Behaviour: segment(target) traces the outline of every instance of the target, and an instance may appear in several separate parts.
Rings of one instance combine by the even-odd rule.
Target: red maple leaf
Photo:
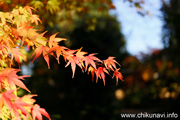
[[[3,101],[0,101],[4,104],[11,110],[13,109],[12,103],[11,99],[16,99],[16,96],[13,94],[11,94],[15,91],[13,90],[7,90],[7,91],[1,94],[1,100]]]
[[[75,55],[73,54],[78,51],[76,50],[69,50],[69,48],[66,52],[65,50],[63,54],[65,61]]]
[[[65,62],[67,58],[68,61],[65,67],[66,67],[70,64],[71,64],[72,74],[73,72],[72,77],[73,79],[74,76],[76,67],[76,63],[83,71],[84,64],[83,63],[84,54],[85,56],[86,52],[81,52],[81,49],[78,50],[79,51],[76,50],[70,50],[66,51],[64,55],[65,60]],[[76,51],[78,52],[74,55],[74,54]]]
[[[57,58],[56,56],[56,58],[58,62],[58,65],[60,63],[59,60],[60,55],[64,54],[62,53],[64,52],[69,48],[65,48],[67,47],[57,45],[57,46],[51,48],[49,52],[51,53],[53,51],[57,52],[56,53]]]
[[[50,67],[49,62],[49,58],[48,54],[50,54],[54,56],[54,55],[51,51],[50,53],[50,48],[46,46],[41,46],[37,48],[36,49],[32,55],[33,57],[34,55],[34,60],[33,58],[32,62],[36,59],[42,54],[48,66],[49,69]]]
[[[94,56],[95,54],[96,53],[92,54],[87,55],[89,56],[84,57],[83,61],[85,61],[86,71],[89,64],[92,66],[96,69],[97,69],[96,66],[95,62],[93,61],[103,62],[101,60]]]
[[[7,106],[10,111],[15,113],[15,115],[17,118],[19,120],[19,109],[22,113],[22,114],[26,116],[29,115],[29,114],[26,108],[24,108],[30,106],[30,107],[32,106],[22,101],[22,98],[19,98],[13,94],[14,90],[7,90],[7,91],[1,94],[0,95],[1,100],[0,102],[3,102],[0,104]]]
[[[21,53],[19,48],[12,48],[11,53],[11,58],[10,67],[11,65],[14,57],[15,59],[19,65],[19,69],[20,68],[20,64],[21,60],[26,60],[26,56]]]
[[[117,63],[120,67],[120,64],[115,60],[113,59],[116,57],[108,57],[108,59],[104,60],[104,64],[107,69],[109,70],[109,69],[113,71],[115,70],[113,69],[117,69],[116,66]],[[115,63],[116,63],[116,64],[115,65]]]
[[[19,111],[18,111],[19,109],[22,113],[22,114],[26,116],[29,115],[29,114],[26,108],[24,107],[29,107],[30,105],[30,107],[32,106],[27,103],[23,102],[21,98],[19,98],[15,100],[12,105],[14,113],[15,113],[16,117],[19,116]]]
[[[46,116],[49,120],[51,120],[49,115],[44,108],[40,108],[40,106],[36,104],[35,104],[31,110],[33,118],[33,120],[35,120],[37,117],[37,120],[42,120],[42,115]]]
[[[106,70],[106,68],[103,67],[100,67],[97,69],[97,71],[96,71],[96,82],[98,82],[98,76],[100,79],[102,78],[103,79],[103,82],[105,86],[105,73],[109,74],[108,71]],[[104,73],[104,72],[106,72]]]
[[[116,77],[116,85],[118,85],[118,79],[122,80],[123,82],[123,77],[121,73],[120,71],[119,73],[119,69],[116,69],[113,74],[113,77]]]
[[[28,89],[20,79],[24,80],[24,77],[29,77],[29,75],[17,76],[19,75],[15,74],[21,70],[11,68],[7,68],[3,70],[0,72],[0,81],[4,83],[5,84],[7,84],[8,83],[11,88],[16,88],[16,86],[14,85],[16,85],[28,91],[29,93],[30,91]]]
[[[74,56],[72,56],[68,58],[69,61],[68,62],[65,67],[66,67],[70,64],[71,64],[72,74],[73,72],[72,77],[73,79],[74,77],[76,67],[76,63],[80,68],[82,68],[81,63],[79,61],[78,57]]]

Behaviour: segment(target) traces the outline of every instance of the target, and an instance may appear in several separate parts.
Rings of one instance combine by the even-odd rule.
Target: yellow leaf
[[[31,3],[34,8],[40,10],[44,5],[41,1],[33,0]]]
[[[63,38],[55,38],[55,37],[58,33],[55,34],[50,36],[49,42],[49,46],[50,48],[54,46],[57,46],[59,41],[60,42],[63,40],[67,40]]]
[[[41,45],[46,46],[47,42],[47,39],[44,37],[39,37],[41,36],[37,37],[36,36],[35,42],[36,40],[36,45],[39,46],[43,46]]]

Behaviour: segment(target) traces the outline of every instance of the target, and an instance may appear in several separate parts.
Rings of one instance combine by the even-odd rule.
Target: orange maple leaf
[[[14,85],[16,85],[28,91],[29,93],[30,91],[28,89],[20,79],[24,80],[24,77],[29,77],[29,75],[17,76],[19,75],[15,74],[21,70],[11,68],[7,68],[3,70],[0,72],[0,81],[4,83],[6,86],[8,83],[11,88],[16,88],[16,86]]]
[[[72,74],[73,72],[72,77],[73,79],[74,76],[76,67],[76,63],[83,71],[83,65],[82,58],[81,57],[82,57],[82,53],[83,53],[85,52],[79,53],[77,53],[81,51],[79,51],[77,52],[75,57],[74,53],[78,50],[69,50],[67,51],[66,51],[64,55],[65,60],[65,62],[67,58],[68,61],[65,67],[66,67],[70,64],[71,64]],[[81,56],[79,55],[81,54]]]
[[[38,15],[31,15],[31,23],[36,23],[34,24],[38,25],[38,20],[41,24],[42,22],[39,17]]]
[[[56,56],[56,58],[58,62],[58,64],[60,64],[59,59],[60,55],[64,54],[62,53],[67,51],[64,51],[68,49],[69,48],[65,48],[67,47],[57,45],[57,46],[51,48],[49,52],[51,53],[53,51],[57,52],[56,53],[57,58]]]
[[[76,63],[81,69],[82,67],[77,57],[76,56],[72,56],[67,60],[69,60],[65,67],[66,67],[70,64],[71,64],[72,74],[73,72],[72,77],[73,79],[74,77],[76,67]]]
[[[55,39],[55,37],[58,33],[55,34],[50,36],[49,41],[49,46],[50,48],[54,46],[57,46],[59,42],[60,42],[67,39],[63,38],[58,38],[56,37]]]
[[[36,104],[35,104],[32,109],[31,111],[32,111],[33,120],[35,120],[37,117],[37,120],[42,120],[42,115],[46,116],[49,120],[51,120],[49,115],[44,108],[40,108],[40,106]]]

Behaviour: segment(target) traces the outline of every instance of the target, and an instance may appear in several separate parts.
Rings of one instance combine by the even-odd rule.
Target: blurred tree
[[[162,10],[164,13],[164,19],[166,24],[164,26],[164,30],[163,34],[164,36],[163,40],[165,47],[173,48],[178,49],[180,48],[179,45],[180,47],[180,39],[179,41],[180,36],[179,33],[180,29],[179,27],[180,25],[178,21],[179,21],[180,17],[179,9],[180,3],[178,0],[170,0],[169,3],[165,2],[162,3],[164,3],[162,9]]]
[[[180,1],[176,0],[171,0],[168,2],[163,2],[162,10],[164,14],[164,22],[165,22],[163,30],[163,35],[162,40],[164,44],[164,49],[160,50],[152,50],[151,54],[142,54],[142,58],[143,59],[139,60],[135,57],[131,56],[126,57],[122,63],[124,78],[125,82],[124,83],[125,85],[120,89],[123,89],[125,94],[124,103],[125,108],[136,108],[142,111],[157,112],[163,112],[165,111],[170,112],[175,112],[179,113],[180,85],[180,57],[178,52],[180,47],[179,45],[180,35],[179,36],[180,26],[179,22],[180,18],[179,8],[180,6]],[[130,111],[135,113],[137,111]]]
[[[179,65],[180,57],[177,51],[179,51],[180,49],[180,34],[179,36],[180,28],[180,22],[179,24],[180,16],[179,10],[180,2],[177,0],[170,0],[168,4],[168,2],[164,2],[162,9],[162,10],[164,13],[164,20],[165,22],[163,32],[163,39],[164,45],[166,49],[165,50],[168,60],[170,60],[174,64],[178,66]]]

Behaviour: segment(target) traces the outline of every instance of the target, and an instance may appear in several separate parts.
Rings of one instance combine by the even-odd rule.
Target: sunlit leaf
[[[21,53],[19,48],[12,48],[11,53],[11,58],[10,67],[11,65],[14,57],[15,59],[19,65],[20,68],[20,63],[22,60],[26,60],[26,56]]]
[[[55,34],[51,36],[50,35],[49,42],[49,46],[50,48],[54,46],[55,48],[58,44],[58,43],[62,41],[63,40],[67,40],[63,38],[59,38],[55,37],[57,38],[54,37],[59,33],[57,33]]]
[[[89,64],[91,65],[96,69],[97,69],[96,66],[95,61],[99,62],[103,62],[101,60],[94,56],[96,54],[90,54],[84,58],[83,61],[85,61],[86,71]]]
[[[15,84],[16,85],[28,91],[29,93],[30,91],[28,89],[21,80],[24,80],[24,77],[30,77],[28,75],[18,76],[19,75],[15,74],[21,70],[11,68],[7,68],[5,69],[0,72],[0,81],[4,83],[5,85],[6,81],[8,83],[10,87],[15,89],[16,88]]]
[[[33,119],[34,120],[37,118],[37,120],[42,120],[42,115],[46,116],[49,120],[50,120],[50,116],[49,115],[44,108],[40,108],[40,106],[36,104],[35,104],[32,109],[32,113]]]
[[[33,54],[31,55],[34,56],[34,60],[33,58],[32,62],[36,59],[42,54],[44,59],[45,59],[46,62],[48,66],[48,68],[50,68],[49,61],[49,54],[55,56],[50,50],[50,48],[46,46],[41,46],[37,48],[36,48]]]
[[[108,57],[108,59],[104,60],[104,63],[106,68],[111,70],[114,71],[114,69],[117,69],[116,65],[117,64],[120,65],[116,60],[113,59],[116,57]],[[116,63],[116,64],[115,64],[115,63]]]

